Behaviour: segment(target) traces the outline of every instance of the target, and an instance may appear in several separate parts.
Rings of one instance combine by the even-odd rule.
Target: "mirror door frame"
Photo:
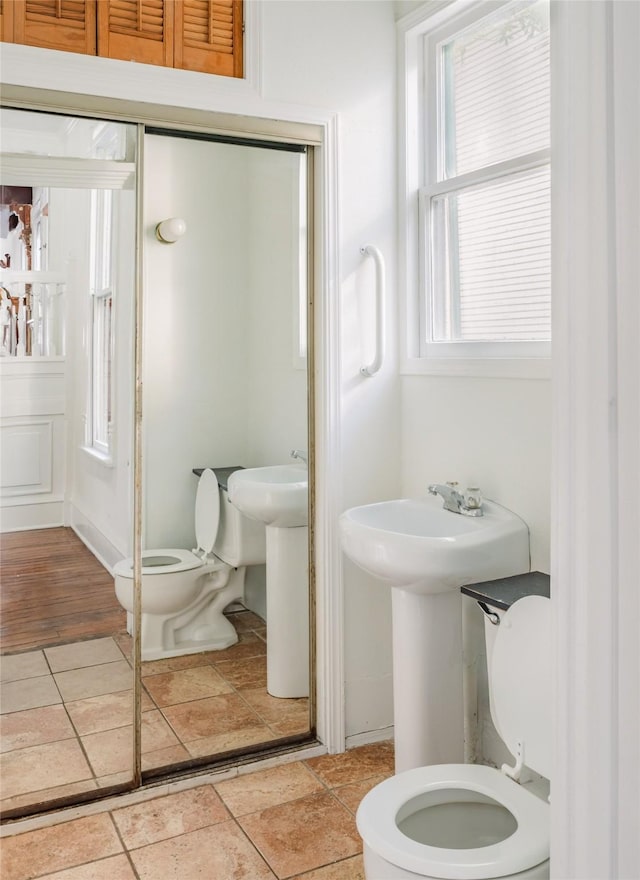
[[[315,657],[312,690],[315,694],[316,729],[318,740],[330,754],[345,750],[344,671],[344,628],[342,563],[337,521],[341,509],[340,320],[339,285],[339,250],[337,196],[337,117],[333,114],[315,114],[304,122],[294,117],[289,106],[264,102],[250,115],[143,103],[20,86],[3,86],[2,106],[127,122],[138,125],[138,159],[143,168],[143,135],[146,125],[227,136],[231,139],[266,140],[303,144],[309,148],[310,162],[309,186],[313,193],[313,234],[309,241],[309,300],[315,356],[308,376],[309,402],[310,462],[314,476],[310,493],[311,516],[310,543],[313,553],[310,579],[312,632],[311,645]],[[134,764],[132,781],[117,787],[119,792],[140,788],[142,781],[140,746],[141,659],[139,646],[141,562],[141,425],[142,414],[141,351],[142,289],[142,173],[137,174],[136,298],[134,452],[134,577],[136,585],[137,619],[134,664]],[[53,807],[50,802],[31,812]],[[66,805],[57,800],[55,807]]]

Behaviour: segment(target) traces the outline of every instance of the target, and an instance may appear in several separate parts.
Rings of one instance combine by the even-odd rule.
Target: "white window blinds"
[[[436,129],[435,148],[422,197],[427,213],[426,231],[430,280],[427,343],[479,343],[548,342],[551,328],[550,303],[549,47],[548,3],[511,4],[443,39],[434,34],[429,44],[436,80],[436,101],[430,116]]]
[[[507,11],[480,21],[441,45],[441,84],[443,117],[439,127],[442,153],[446,159],[440,177],[449,178],[549,147],[550,129],[550,88],[548,4],[539,2],[522,8],[507,7]]]

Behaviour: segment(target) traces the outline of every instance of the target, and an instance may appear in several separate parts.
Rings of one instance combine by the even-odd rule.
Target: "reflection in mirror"
[[[3,109],[0,233],[2,307],[0,359],[2,464],[1,484],[2,578],[0,591],[2,683],[0,693],[2,813],[21,812],[61,797],[75,796],[131,780],[133,764],[132,670],[125,615],[114,594],[112,571],[116,561],[132,552],[132,478],[133,334],[135,259],[135,126]]]
[[[291,451],[308,449],[306,345],[307,250],[306,155],[301,147],[278,149],[190,139],[155,131],[144,136],[145,305],[143,343],[144,513],[142,611],[142,680],[149,699],[142,725],[143,770],[265,745],[283,737],[309,734],[308,473],[303,451],[293,460]],[[234,471],[286,464],[303,490],[303,517],[287,524],[270,522],[259,510],[241,510],[232,499]],[[182,218],[187,231],[170,245],[156,238],[156,225],[169,218]],[[129,561],[120,568],[123,606],[132,593]],[[157,558],[153,566],[145,565],[146,553]],[[165,566],[156,564],[158,556],[170,557]]]

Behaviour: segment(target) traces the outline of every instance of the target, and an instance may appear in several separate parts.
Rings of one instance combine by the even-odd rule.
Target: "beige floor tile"
[[[379,774],[390,776],[394,773],[394,756],[393,743],[388,741],[366,745],[337,755],[325,755],[317,758],[309,759],[306,763],[329,787],[333,788],[366,779]]]
[[[213,736],[205,737],[184,743],[190,755],[195,758],[211,755],[218,755],[224,752],[242,748],[269,741],[273,739],[273,733],[267,725],[259,725]]]
[[[284,736],[304,732],[310,729],[308,698],[300,698],[286,699],[273,697],[267,693],[264,688],[243,690],[241,695],[273,730],[276,735]]]
[[[133,688],[133,675],[132,670],[127,661],[123,659],[121,660],[93,666],[65,671],[54,674],[55,681],[65,701],[68,702],[109,693],[114,693]]]
[[[133,695],[131,689],[120,692],[105,694],[71,702],[65,704],[70,717],[79,735],[82,736],[132,724],[133,714]],[[142,697],[142,711],[147,712],[155,707],[147,694],[143,692]]]
[[[361,851],[361,841],[356,829],[354,817],[329,792],[320,792],[303,798],[239,818],[238,822],[279,878],[287,878],[357,854]]]
[[[209,828],[201,829],[132,851],[130,855],[140,880],[216,880],[273,880],[274,875],[233,820],[216,825],[214,831]]]
[[[238,816],[254,813],[286,802],[294,800],[324,789],[318,779],[302,763],[292,763],[271,768],[220,782],[215,787],[232,814]]]
[[[388,778],[391,774],[379,774],[364,781],[353,783],[333,789],[334,794],[351,812],[355,814],[362,798],[376,785]]]
[[[180,740],[185,743],[203,737],[227,733],[234,730],[257,726],[261,721],[240,696],[232,693],[164,708],[163,713]]]
[[[255,632],[248,631],[240,633],[238,642],[234,645],[228,648],[222,650],[205,652],[202,656],[207,659],[210,663],[216,664],[230,660],[239,660],[266,654],[266,646],[265,641],[258,636]]]
[[[240,612],[232,613],[228,615],[230,621],[239,634],[251,630],[259,629],[265,627],[265,621],[253,612],[245,610]]]
[[[25,749],[19,749],[0,755],[0,777],[2,781],[2,798],[10,798],[18,795],[92,778],[91,770],[76,739],[68,739],[63,741],[44,744]]]
[[[149,676],[194,667],[202,666],[204,661],[204,653],[196,653],[198,654],[183,655],[151,661],[144,661],[142,664],[142,678]]]
[[[147,752],[142,755],[142,768],[144,771],[161,767],[170,766],[181,762],[190,760],[191,756],[182,744]]]
[[[44,656],[43,652],[39,650],[12,655],[5,655],[0,658],[0,681],[13,681],[48,675],[50,671]]]
[[[132,725],[99,732],[81,737],[82,744],[96,776],[101,777],[129,770],[133,765],[133,740]],[[178,740],[158,710],[142,713],[142,749],[143,753],[178,745]]]
[[[25,880],[79,865],[120,853],[123,849],[109,814],[100,814],[6,838],[2,842],[2,880]]]
[[[164,796],[145,802],[113,811],[112,815],[127,849],[131,850],[228,820],[229,813],[211,785],[207,785],[197,788]]]
[[[87,864],[43,876],[38,880],[136,880],[134,873],[128,858],[125,854],[121,854]]]
[[[2,800],[2,810],[22,809],[26,806],[31,806],[35,804],[42,804],[59,798],[66,797],[93,790],[98,787],[96,780],[91,778],[78,782],[56,786],[50,789],[40,790],[34,792],[30,792]]]
[[[124,655],[128,660],[132,660],[133,652],[133,641],[130,635],[126,632],[122,632],[118,633],[114,633],[112,637]]]
[[[158,707],[164,707],[212,696],[232,692],[232,687],[209,665],[168,672],[145,677],[144,686]]]
[[[55,673],[124,660],[124,656],[116,643],[111,637],[107,637],[47,648],[44,652],[52,672]]]
[[[31,709],[0,716],[0,753],[75,737],[75,732],[63,705],[58,704],[51,706]]]
[[[295,876],[292,880],[365,880],[364,866],[362,856],[358,855],[348,859],[333,863],[304,874]]]
[[[101,777],[130,770],[133,766],[133,740],[132,725],[100,732],[81,737],[81,741],[94,772],[97,777]]]
[[[245,659],[227,661],[216,664],[216,670],[237,690],[265,688],[267,683],[266,654]]]
[[[96,787],[101,788],[109,787],[113,785],[130,784],[133,777],[133,769],[132,767],[127,770],[112,774],[96,779]]]
[[[0,713],[4,714],[62,703],[62,698],[54,680],[51,675],[31,678],[25,680],[4,682],[0,690]]]

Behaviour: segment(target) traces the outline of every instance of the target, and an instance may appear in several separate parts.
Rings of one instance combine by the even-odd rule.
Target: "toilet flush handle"
[[[496,625],[500,625],[500,616],[494,611],[492,611],[488,605],[482,601],[478,600],[477,603],[480,608],[485,616],[491,624]]]

